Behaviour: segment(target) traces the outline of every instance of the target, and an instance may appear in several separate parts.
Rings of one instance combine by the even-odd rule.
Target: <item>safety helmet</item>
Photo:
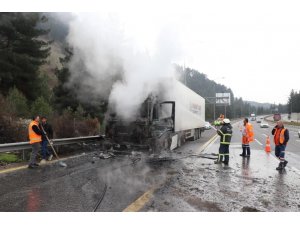
[[[231,121],[227,118],[226,118],[222,121],[226,124],[229,124],[230,122]]]

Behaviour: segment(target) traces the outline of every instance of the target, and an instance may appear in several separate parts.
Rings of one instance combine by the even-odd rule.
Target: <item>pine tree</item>
[[[49,42],[43,40],[42,36],[47,34],[48,30],[40,29],[38,27],[39,23],[47,22],[47,19],[39,13],[0,13],[0,91],[5,95],[7,95],[10,88],[15,87],[19,90],[26,96],[28,100],[32,101],[40,95],[40,88],[39,84],[40,80],[38,76],[40,66],[45,63],[45,60],[48,56],[50,52]]]

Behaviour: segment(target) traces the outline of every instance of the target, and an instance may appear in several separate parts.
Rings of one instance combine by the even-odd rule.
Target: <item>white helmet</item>
[[[231,121],[227,118],[223,119],[223,121],[225,124],[229,124],[230,122]]]

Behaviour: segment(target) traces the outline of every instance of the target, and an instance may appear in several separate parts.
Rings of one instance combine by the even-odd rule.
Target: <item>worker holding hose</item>
[[[232,133],[232,127],[229,119],[225,118],[222,123],[223,124],[222,126],[217,132],[220,137],[219,158],[214,162],[217,164],[223,163],[227,166],[229,162],[229,146],[231,141]],[[224,157],[224,161],[223,159]]]

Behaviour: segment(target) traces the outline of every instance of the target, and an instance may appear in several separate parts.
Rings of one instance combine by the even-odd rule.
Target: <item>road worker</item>
[[[289,140],[289,133],[288,129],[284,128],[283,122],[281,121],[277,121],[277,125],[273,128],[272,133],[273,136],[274,134],[275,151],[275,155],[280,161],[279,166],[275,169],[278,170],[283,170],[286,166],[288,162],[288,161],[285,160],[285,151],[287,143]]]
[[[214,122],[214,126],[219,127],[223,124],[224,116],[223,114],[220,114],[219,118],[215,121]]]
[[[29,163],[28,168],[34,168],[39,166],[36,162],[36,158],[39,150],[40,148],[40,144],[42,140],[42,132],[39,128],[39,121],[40,119],[38,115],[32,118],[32,120],[29,125],[28,129],[29,137],[29,141],[32,147],[32,151]]]
[[[223,163],[226,165],[228,165],[229,161],[229,146],[231,141],[232,133],[232,127],[229,119],[226,118],[222,120],[222,125],[221,129],[217,130],[217,132],[220,137],[219,158],[215,161],[216,164]],[[224,161],[223,159],[224,157]]]
[[[49,139],[52,139],[53,137],[53,130],[51,125],[47,122],[47,119],[44,115],[42,118],[41,116],[40,130],[42,131],[42,140],[41,145],[42,159],[40,163],[42,164],[46,163],[46,159],[47,160],[51,161],[53,157],[53,155],[49,152],[47,147],[48,143],[46,136],[47,135]],[[45,135],[43,132],[43,131],[45,131]]]
[[[250,144],[254,139],[254,135],[253,128],[252,123],[251,125],[248,121],[248,118],[245,118],[243,122],[244,124],[242,130],[241,129],[242,135],[242,149],[243,151],[241,155],[240,153],[240,156],[245,157],[250,157],[251,152],[250,151]]]

